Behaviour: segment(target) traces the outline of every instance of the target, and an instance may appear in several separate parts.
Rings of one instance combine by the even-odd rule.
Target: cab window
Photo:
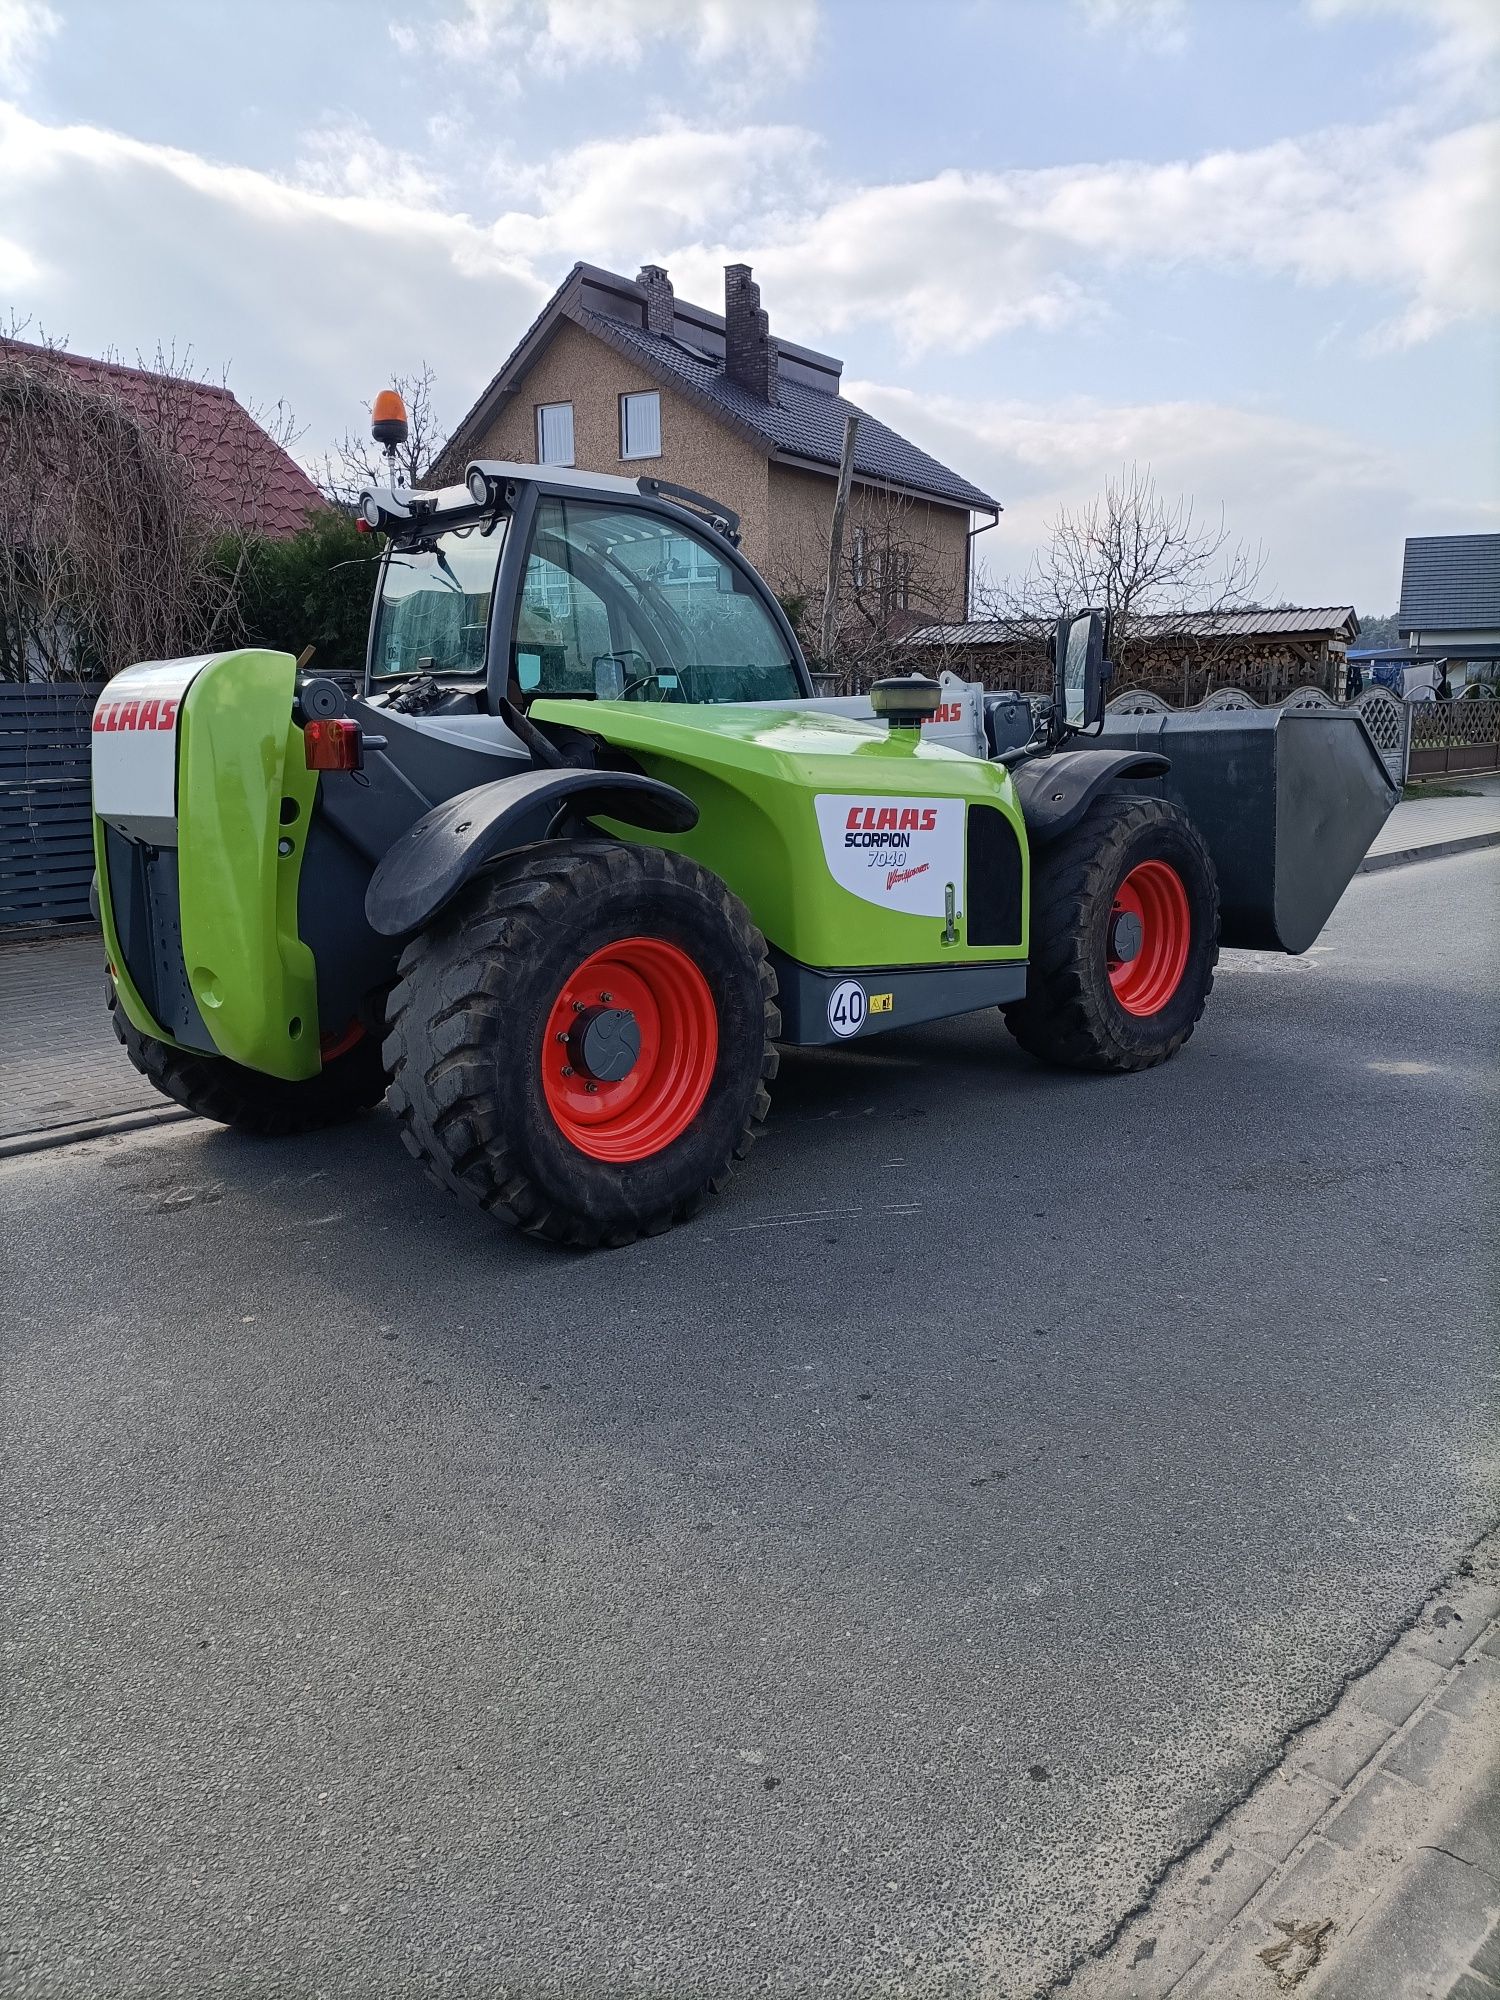
[[[536,693],[585,694],[617,699],[717,703],[795,697],[802,692],[789,647],[747,578],[706,536],[641,510],[606,503],[546,500],[539,507],[517,611],[511,674],[523,697]]]

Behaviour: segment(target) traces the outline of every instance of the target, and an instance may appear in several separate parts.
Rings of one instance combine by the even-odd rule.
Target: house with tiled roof
[[[1454,660],[1493,661],[1500,652],[1500,533],[1412,536],[1405,540],[1398,628],[1404,645],[1416,654],[1442,652]]]
[[[679,299],[665,269],[649,264],[633,279],[579,262],[455,429],[432,474],[436,480],[457,480],[473,458],[552,463],[629,476],[649,475],[709,494],[740,516],[745,552],[783,595],[821,593],[846,418],[857,408],[841,394],[841,360],[773,334],[749,266],[727,266],[722,314]],[[899,619],[960,619],[967,615],[972,534],[977,522],[992,523],[1000,508],[990,495],[869,414],[860,410],[844,546],[848,587]]]
[[[105,391],[124,404],[139,421],[173,447],[189,466],[196,494],[207,511],[226,525],[280,538],[300,531],[310,510],[327,504],[313,481],[225,387],[168,373],[6,338],[2,351],[37,367],[55,367],[88,388]]]

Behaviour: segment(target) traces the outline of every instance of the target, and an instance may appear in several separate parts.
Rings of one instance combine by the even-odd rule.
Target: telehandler
[[[1314,940],[1397,794],[1359,717],[1335,710],[1105,718],[1106,631],[1094,610],[1059,625],[1050,700],[908,675],[879,682],[866,698],[819,699],[784,611],[740,551],[737,519],[710,499],[658,480],[477,460],[454,488],[367,492],[360,519],[386,537],[360,688],[263,649],[131,666],[106,685],[92,720],[97,893],[115,1028],[130,1059],[163,1093],[201,1115],[249,1132],[278,1135],[332,1124],[388,1098],[405,1145],[437,1182],[522,1230],[572,1246],[620,1245],[684,1219],[725,1183],[763,1128],[780,1045],[835,1045],[973,1010],[998,1009],[1023,1047],[1045,1061],[1098,1072],[1134,1072],[1175,1054],[1203,1013],[1220,944],[1302,951]],[[375,429],[389,448],[404,419],[383,395]]]

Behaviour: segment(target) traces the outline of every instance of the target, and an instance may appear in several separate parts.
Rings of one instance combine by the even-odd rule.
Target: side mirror
[[[1089,729],[1102,720],[1104,709],[1103,689],[1109,670],[1105,655],[1105,617],[1099,611],[1089,611],[1059,622],[1053,646],[1054,701],[1056,714],[1071,730]]]
[[[602,701],[616,701],[624,698],[627,682],[625,662],[615,654],[603,654],[594,657],[592,664],[593,670],[595,697]]]

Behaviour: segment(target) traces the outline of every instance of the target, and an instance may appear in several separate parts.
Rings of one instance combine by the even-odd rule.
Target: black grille
[[[186,1046],[213,1052],[215,1047],[190,988],[183,959],[176,850],[155,848],[130,839],[106,823],[105,850],[112,910],[122,957],[133,985],[153,1018],[170,1037]]]
[[[977,805],[969,807],[967,827],[967,874],[965,911],[968,944],[978,946],[1019,945],[1022,933],[1022,858],[1018,838],[1009,820],[997,808]]]

